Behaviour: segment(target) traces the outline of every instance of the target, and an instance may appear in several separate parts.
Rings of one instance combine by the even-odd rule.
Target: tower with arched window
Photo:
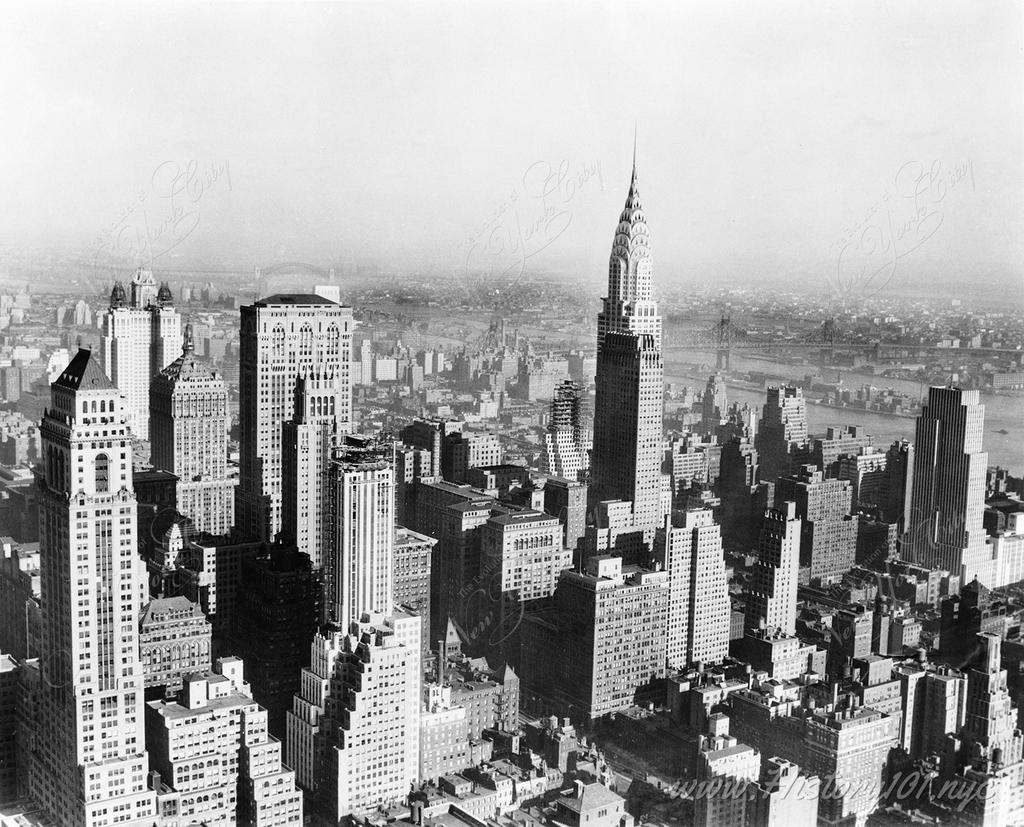
[[[352,413],[350,368],[353,325],[352,309],[315,294],[278,294],[241,308],[240,356],[240,471],[236,502],[236,526],[252,539],[272,540],[282,529],[282,456],[284,424],[296,420],[296,384],[300,376],[332,376],[336,382],[336,393],[312,395],[313,403],[321,406],[315,416],[335,418],[340,434],[351,431]],[[323,414],[323,404],[333,406],[334,414]]]
[[[152,823],[156,813],[155,795],[145,781],[149,770],[144,738],[143,703],[144,676],[139,654],[138,613],[147,587],[144,566],[137,553],[136,504],[132,476],[132,439],[125,402],[90,350],[80,350],[51,387],[52,395],[40,427],[43,456],[39,476],[42,633],[41,676],[35,751],[30,766],[30,793],[60,824],[91,825],[109,824],[109,812],[119,812],[124,824]]]

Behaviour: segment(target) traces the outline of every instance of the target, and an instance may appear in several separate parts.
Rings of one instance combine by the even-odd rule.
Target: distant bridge
[[[809,331],[789,337],[769,339],[759,339],[732,323],[731,318],[723,314],[719,321],[706,328],[686,330],[669,321],[663,333],[663,347],[685,350],[714,350],[716,354],[716,370],[731,370],[731,355],[734,350],[753,350],[818,349],[834,354],[837,349],[847,351],[871,351],[874,359],[923,357],[937,353],[959,354],[998,353],[1021,353],[1020,349],[988,347],[955,348],[909,343],[855,340],[842,339],[833,318],[825,319],[821,324]]]

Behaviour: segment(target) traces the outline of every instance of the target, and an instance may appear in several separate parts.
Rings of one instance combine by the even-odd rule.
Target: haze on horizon
[[[602,277],[629,180],[636,124],[641,194],[651,227],[657,284],[783,280],[802,284],[836,271],[842,254],[861,278],[894,250],[901,283],[1003,281],[1020,288],[1024,245],[1024,106],[1022,12],[1019,3],[847,2],[582,4],[453,2],[438,3],[30,5],[8,10],[0,38],[0,84],[9,117],[0,139],[0,241],[7,245],[73,243],[89,255],[148,263],[234,259],[257,265],[280,261],[353,262],[432,272],[523,269]]]

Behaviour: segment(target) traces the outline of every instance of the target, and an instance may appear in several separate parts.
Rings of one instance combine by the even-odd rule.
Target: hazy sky
[[[865,284],[876,278],[965,278],[1020,278],[1024,251],[1024,100],[1021,3],[1015,2],[737,2],[733,3],[431,2],[292,4],[6,5],[0,31],[0,88],[6,116],[0,134],[1,240],[79,239],[91,255],[175,261],[229,256],[245,267],[293,260],[317,263],[378,261],[398,267],[443,270],[559,269],[585,275],[603,272],[628,183],[634,128],[638,124],[640,186],[653,236],[656,279],[838,278]]]

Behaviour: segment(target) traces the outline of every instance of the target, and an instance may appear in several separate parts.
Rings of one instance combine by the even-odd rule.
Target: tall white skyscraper
[[[325,586],[329,620],[344,629],[367,613],[389,614],[393,603],[394,484],[394,443],[363,436],[348,435],[339,447],[330,469],[331,512],[328,557],[324,562]]]
[[[317,784],[316,763],[316,740],[324,714],[335,662],[343,650],[345,636],[340,630],[328,628],[315,636],[311,648],[310,666],[302,670],[300,692],[293,697],[293,708],[286,715],[286,763],[295,770],[297,783],[309,793],[315,793]]]
[[[683,668],[694,662],[718,663],[728,655],[731,611],[720,527],[715,523],[711,509],[693,509],[675,514],[675,524],[666,518],[666,525],[657,531],[654,546],[655,557],[668,572],[670,595],[667,635],[667,660],[669,668]]]
[[[317,797],[320,813],[335,825],[353,814],[364,815],[388,804],[401,804],[418,778],[421,696],[420,617],[398,611],[393,616],[369,615],[350,627],[334,669],[318,742],[319,750]]]
[[[628,196],[617,227],[609,262],[609,286],[598,320],[595,412],[591,471],[591,505],[607,500],[631,501],[633,505],[634,525],[651,531],[659,525],[663,511],[661,491],[662,425],[664,402],[664,365],[661,347],[661,319],[652,292],[652,262],[649,231],[639,196],[635,160]]]
[[[282,539],[287,543],[296,545],[299,551],[308,554],[314,568],[320,568],[323,563],[329,518],[328,473],[330,459],[339,436],[350,424],[338,414],[344,411],[344,393],[340,374],[313,372],[297,378],[294,418],[282,425]]]
[[[41,424],[42,454],[39,466],[40,550],[43,654],[35,753],[30,763],[31,795],[62,825],[94,827],[153,824],[157,799],[147,786],[148,761],[145,749],[143,696],[144,678],[139,649],[138,616],[146,594],[145,568],[137,553],[137,513],[132,477],[132,439],[125,402],[90,351],[81,349],[52,385],[52,400]]]
[[[140,269],[135,273],[127,293],[120,281],[114,285],[102,335],[103,366],[107,375],[125,398],[126,412],[133,434],[140,439],[149,439],[149,389],[152,378],[182,354],[183,337],[180,314],[172,307],[173,297],[167,283],[157,286],[151,271]]]
[[[350,368],[353,321],[351,308],[314,294],[277,294],[241,308],[240,357],[240,480],[236,498],[237,527],[251,539],[270,540],[281,530],[282,516],[282,424],[294,419],[297,378],[315,373],[337,376],[340,392],[335,402],[335,414],[342,432],[350,431],[352,418]]]
[[[917,420],[913,458],[913,471],[906,557],[919,565],[947,570],[961,575],[965,583],[977,578],[983,583],[991,584],[994,573],[986,549],[983,519],[988,454],[983,451],[984,406],[980,402],[980,391],[948,387],[930,387],[927,402]]]
[[[789,636],[795,636],[802,521],[796,514],[796,503],[787,500],[779,509],[770,509],[765,512],[759,540],[759,559],[753,568],[752,581],[746,600],[745,628],[749,630],[765,629],[771,631],[778,630]]]

